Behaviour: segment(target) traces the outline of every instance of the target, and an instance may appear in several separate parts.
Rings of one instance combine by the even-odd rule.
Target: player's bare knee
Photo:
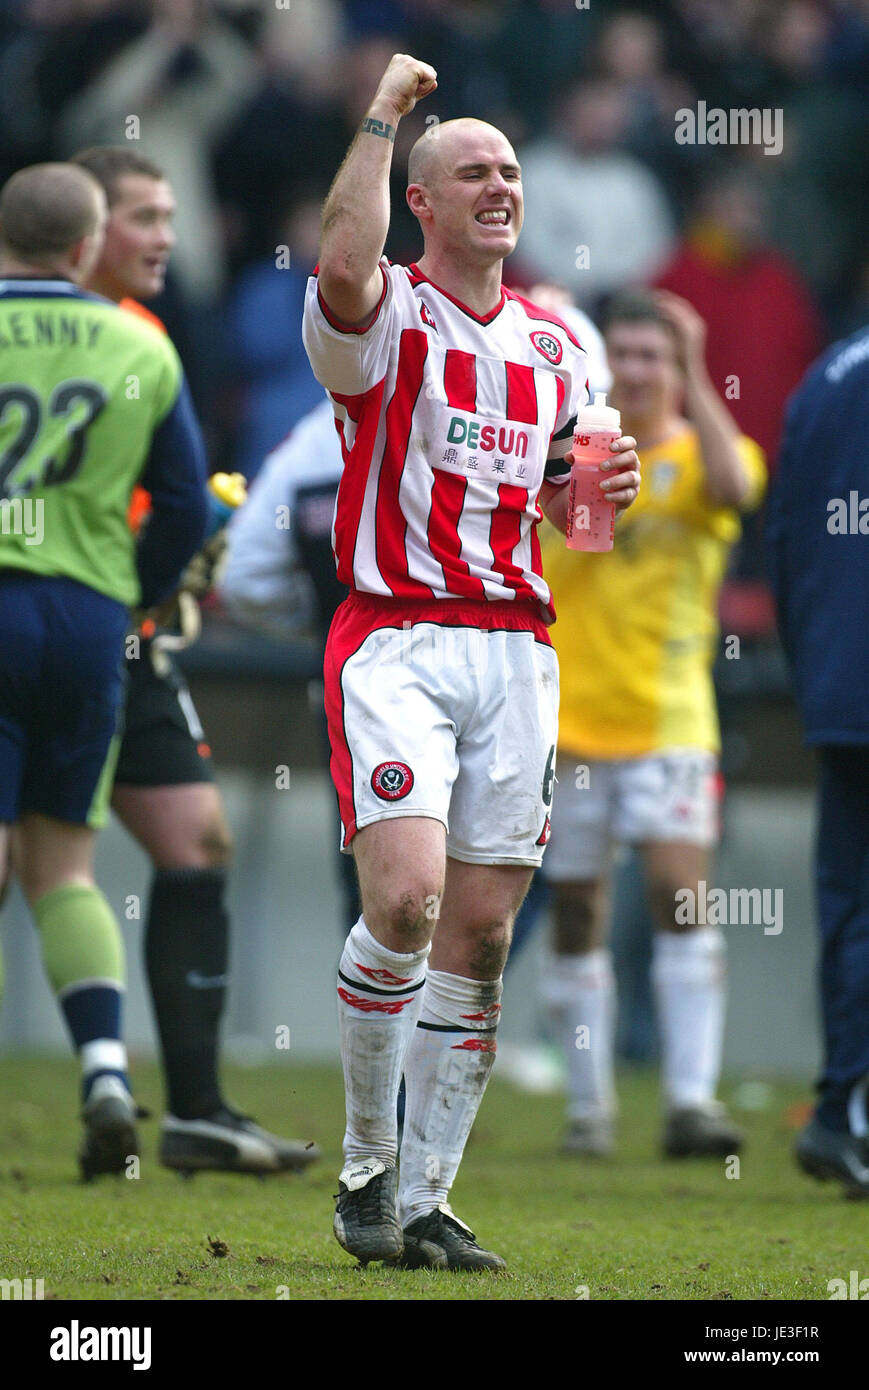
[[[229,865],[233,850],[233,840],[225,820],[221,816],[210,819],[203,828],[199,840],[198,848],[205,861],[206,866],[212,868],[223,868]]]
[[[373,919],[369,926],[375,923],[387,937],[390,948],[400,952],[418,951],[429,943],[438,920],[441,894],[434,891],[426,891],[431,885],[398,889],[393,893],[381,894],[377,902],[366,908],[366,921]]]
[[[687,929],[676,922],[677,893],[681,885],[676,884],[668,878],[653,875],[648,882],[648,900],[657,926],[662,930],[672,932],[680,932]]]
[[[597,885],[585,884],[565,885],[556,888],[554,908],[555,934],[555,949],[557,954],[564,955],[585,954],[601,946],[605,937],[605,925],[602,915]]]
[[[482,980],[496,980],[502,975],[507,958],[511,936],[511,929],[509,923],[499,922],[477,930],[474,934],[469,957],[469,967],[472,977]]]
[[[391,903],[389,911],[390,926],[397,935],[410,939],[420,938],[424,941],[430,940],[436,921],[436,916],[432,916],[427,910],[430,902],[437,900],[437,894],[427,894],[418,889],[407,890]]]

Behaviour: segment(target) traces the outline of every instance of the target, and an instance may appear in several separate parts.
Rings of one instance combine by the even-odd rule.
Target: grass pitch
[[[141,1125],[143,1148],[139,1178],[102,1179],[87,1187],[78,1182],[75,1154],[79,1138],[77,1069],[73,1061],[9,1056],[0,1059],[0,1278],[43,1279],[45,1299],[126,1300],[576,1300],[828,1300],[827,1281],[866,1269],[868,1207],[844,1201],[836,1184],[818,1185],[797,1172],[790,1157],[796,1111],[808,1098],[805,1089],[774,1085],[766,1111],[737,1114],[749,1137],[736,1178],[724,1160],[659,1160],[657,1076],[631,1071],[621,1077],[620,1145],[613,1160],[579,1160],[557,1156],[563,1105],[558,1097],[527,1095],[495,1079],[485,1099],[453,1196],[453,1206],[484,1243],[508,1258],[509,1273],[503,1276],[391,1271],[375,1265],[361,1272],[333,1240],[331,1224],[343,1122],[342,1086],[337,1067],[226,1068],[230,1099],[275,1132],[319,1141],[325,1158],[303,1177],[253,1178],[205,1174],[187,1182],[156,1164],[161,1083],[152,1064],[133,1066],[137,1097],[156,1114]]]

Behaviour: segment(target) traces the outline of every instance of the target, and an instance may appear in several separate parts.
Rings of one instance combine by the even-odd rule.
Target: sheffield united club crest
[[[563,353],[561,342],[551,333],[544,331],[535,331],[530,334],[530,339],[535,348],[552,364],[556,365],[561,362]]]
[[[414,776],[410,767],[405,763],[396,761],[388,761],[380,764],[374,769],[371,778],[371,788],[378,797],[386,801],[397,801],[408,795],[414,784]]]

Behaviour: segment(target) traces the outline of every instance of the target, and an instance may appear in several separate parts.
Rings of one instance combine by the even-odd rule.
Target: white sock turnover
[[[496,1048],[495,1033],[500,1012],[501,980],[483,982],[429,969],[424,990],[421,1011],[405,1061],[407,1098],[399,1178],[399,1213],[403,1226],[447,1201],[494,1062]]]
[[[704,927],[683,933],[656,932],[653,945],[652,977],[656,995],[662,1048],[662,1079],[666,1102],[670,1108],[701,1106],[714,1099],[720,1073],[726,1000],[726,970],[724,937],[717,927]]]
[[[568,1119],[573,1120],[611,1117],[616,1110],[613,1070],[613,1062],[616,996],[611,954],[605,948],[579,955],[559,955],[552,958],[543,983],[543,997],[552,1013],[565,1054],[568,1070]]]
[[[338,1015],[346,1101],[345,1164],[348,1168],[361,1159],[378,1158],[390,1167],[395,1165],[397,1150],[397,1098],[406,1052],[414,1030],[422,995],[429,947],[414,953],[396,953],[377,942],[361,917],[347,937],[338,971]]]

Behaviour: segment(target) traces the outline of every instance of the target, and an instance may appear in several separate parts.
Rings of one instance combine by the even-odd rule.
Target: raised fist
[[[437,86],[437,74],[431,66],[406,54],[397,54],[392,57],[378,88],[374,102],[387,102],[394,110],[396,117],[403,117],[412,111],[417,101],[429,95]]]

